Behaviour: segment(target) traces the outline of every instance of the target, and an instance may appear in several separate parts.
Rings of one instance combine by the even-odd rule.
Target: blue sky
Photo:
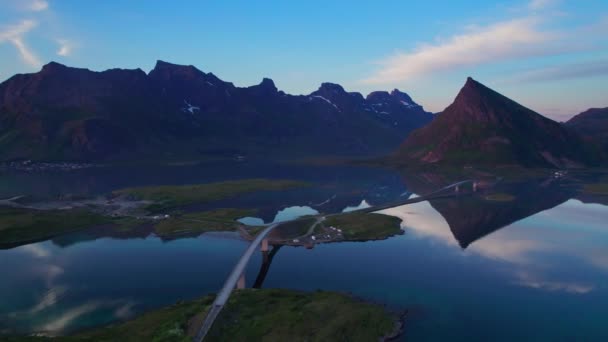
[[[373,90],[400,88],[431,111],[439,111],[450,104],[468,75],[529,107],[559,121],[590,107],[608,107],[608,0],[440,1],[146,1],[0,0],[0,81],[18,73],[33,72],[49,61],[97,70],[117,67],[151,69],[157,59],[180,64],[190,64],[241,86],[256,84],[264,77],[272,78],[279,89],[295,94],[310,93],[325,81],[341,83],[347,90],[367,93]]]

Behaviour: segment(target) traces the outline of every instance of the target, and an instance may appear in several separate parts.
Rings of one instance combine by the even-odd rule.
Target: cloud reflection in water
[[[583,277],[575,271],[583,267],[592,267],[601,271],[608,271],[608,251],[605,247],[608,243],[608,206],[584,204],[577,200],[570,200],[553,208],[522,219],[497,231],[481,237],[473,242],[461,253],[462,257],[473,255],[503,263],[507,263],[510,270],[508,282],[519,286],[548,291],[560,291],[573,294],[587,294],[595,289],[596,285],[589,283],[587,279],[577,279]],[[403,220],[402,225],[408,235],[441,243],[451,248],[460,250],[461,248],[447,221],[428,201],[382,210],[380,213],[398,217]]]

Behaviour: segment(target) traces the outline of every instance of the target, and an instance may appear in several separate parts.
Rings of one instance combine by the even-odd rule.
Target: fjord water
[[[317,245],[311,250],[299,247],[283,247],[274,254],[262,288],[324,289],[351,293],[359,297],[386,305],[396,311],[407,310],[404,340],[605,340],[608,336],[605,326],[608,307],[608,205],[580,202],[568,188],[557,185],[533,190],[533,196],[523,188],[515,200],[493,201],[465,197],[427,201],[389,209],[384,212],[402,218],[404,234],[381,241],[342,243]],[[217,291],[247,244],[234,233],[208,233],[198,237],[164,241],[154,236],[111,238],[90,230],[42,242],[0,251],[0,331],[26,333],[43,331],[61,334],[132,317],[144,311]],[[396,184],[363,182],[376,190],[358,191],[331,209],[336,212],[359,204],[364,200],[374,205],[405,192]],[[321,203],[320,199],[340,189],[330,183],[315,191],[293,194],[302,198],[300,204]],[[262,257],[258,254],[247,269],[247,285],[252,286],[261,268]],[[282,206],[275,205],[275,210],[263,220],[271,221]],[[336,202],[345,194],[339,191]]]

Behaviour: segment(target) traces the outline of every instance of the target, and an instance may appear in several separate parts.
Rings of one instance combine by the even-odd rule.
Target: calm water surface
[[[593,203],[585,204],[560,189],[538,194],[532,201],[521,196],[512,201],[497,202],[468,198],[435,200],[389,209],[385,213],[400,217],[405,234],[382,241],[318,245],[312,250],[294,247],[281,247],[274,256],[262,287],[310,290],[321,289],[348,292],[398,310],[408,310],[405,338],[416,340],[608,340],[608,206]],[[153,235],[142,238],[100,238],[87,231],[61,238],[0,251],[0,331],[23,333],[38,332],[65,333],[130,317],[150,309],[217,291],[247,244],[232,233],[208,233],[196,238],[163,241]],[[258,277],[262,258],[258,254],[247,269],[248,286]],[[364,200],[373,204],[373,198],[360,198],[371,193],[363,192],[335,211],[358,205]],[[276,210],[266,221],[278,216]]]

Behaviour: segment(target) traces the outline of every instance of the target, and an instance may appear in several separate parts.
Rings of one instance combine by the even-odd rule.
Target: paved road
[[[195,338],[195,341],[202,341],[210,329],[213,323],[223,308],[237,284],[238,280],[243,273],[251,257],[262,241],[273,229],[281,224],[273,224],[262,231],[250,245],[243,254],[234,268],[228,277],[224,285],[218,294],[204,322]]]
[[[202,342],[209,331],[215,320],[225,305],[234,289],[239,279],[243,273],[250,259],[260,244],[271,231],[285,222],[272,224],[262,231],[249,246],[240,259],[228,277],[222,289],[220,290],[195,338],[195,341]],[[474,182],[471,180],[465,180],[447,186],[425,195],[412,199],[407,199],[390,203],[381,206],[377,206],[356,210],[359,212],[372,212],[390,208],[406,204],[424,201],[436,196],[442,192],[458,186]],[[328,217],[341,214],[343,213],[337,213],[330,215],[322,216],[318,218],[309,230],[308,235],[312,232],[316,226]]]
[[[472,180],[466,180],[455,183],[449,185],[419,197],[400,200],[392,202],[382,205],[374,206],[367,208],[359,209],[351,212],[359,212],[366,213],[379,211],[408,204],[410,204],[425,201],[439,196],[443,192],[450,189],[466,184],[475,182]],[[327,215],[324,217],[336,216],[344,213],[336,213],[334,214]]]

